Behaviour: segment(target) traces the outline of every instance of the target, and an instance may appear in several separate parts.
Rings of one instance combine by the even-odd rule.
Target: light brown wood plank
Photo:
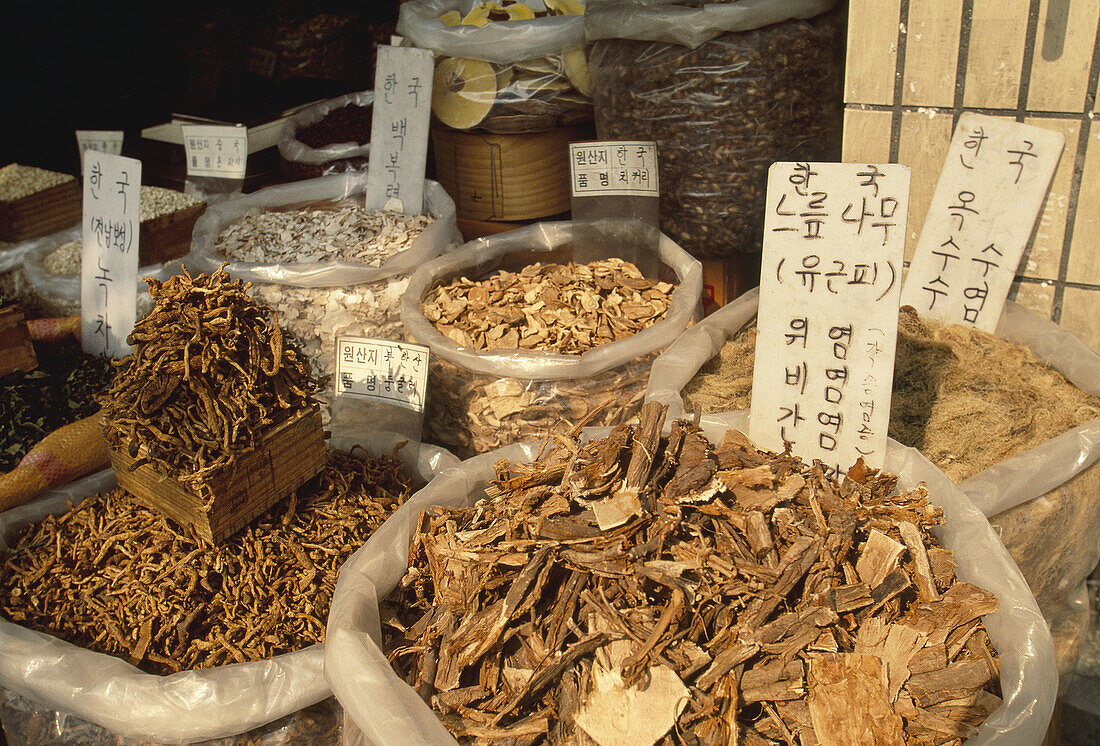
[[[842,155],[843,162],[887,163],[889,159],[892,113],[888,111],[874,111],[849,108],[845,109]]]
[[[1062,132],[1067,140],[1052,181],[1051,188],[1043,204],[1032,239],[1016,272],[1029,277],[1052,278],[1057,277],[1063,249],[1075,158],[1080,130],[1080,122],[1072,120],[1043,118],[1026,118],[1024,123]]]
[[[992,108],[1017,108],[1030,0],[1001,0],[995,3],[975,3],[973,8],[963,102],[965,107]]]
[[[896,64],[900,0],[850,0],[849,13],[845,90],[845,102],[892,105]]]
[[[1076,209],[1076,215],[1066,279],[1075,282],[1100,285],[1100,242],[1096,239],[1100,232],[1100,128],[1094,123],[1090,130],[1088,143]]]
[[[909,261],[914,250],[941,170],[946,157],[952,133],[952,118],[950,114],[938,114],[931,112],[906,112],[902,118],[902,127],[898,161],[912,168],[909,217],[908,221],[905,259]]]
[[[909,8],[902,103],[908,105],[949,107],[953,105],[962,7],[961,3],[943,2],[939,0],[911,0]]]
[[[1043,46],[1048,46],[1046,22],[1051,0],[1042,0],[1039,13],[1039,23],[1027,104],[1027,111],[1063,111],[1082,112],[1084,108],[1090,65],[1100,11],[1100,0],[1075,0],[1069,4],[1069,14],[1066,32],[1060,55],[1055,59],[1045,59]]]

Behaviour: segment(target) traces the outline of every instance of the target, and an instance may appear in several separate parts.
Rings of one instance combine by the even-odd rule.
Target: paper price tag
[[[131,350],[125,341],[135,324],[139,244],[141,164],[140,160],[89,150],[85,154],[85,169],[82,228],[81,310],[82,345],[85,352],[120,357]]]
[[[861,455],[870,467],[880,468],[884,462],[891,393],[909,189],[910,168],[896,164],[776,163],[769,169],[751,411],[750,437],[760,446],[780,452],[788,441],[794,454],[808,461],[819,458],[831,471],[844,473]]]
[[[245,175],[248,149],[247,129],[242,126],[199,125],[181,125],[184,144],[188,177],[211,177],[231,179],[243,179]]]
[[[124,137],[124,131],[108,130],[75,130],[79,153],[83,156],[84,151],[91,150],[117,155],[121,154]]]
[[[418,412],[423,412],[427,386],[429,347],[351,336],[340,336],[337,345],[335,396],[391,403]]]
[[[921,315],[949,323],[968,324],[985,331],[994,332],[1012,282],[1064,148],[1063,133],[979,114],[965,113],[960,117],[903,286],[901,303],[914,306]]]
[[[570,143],[571,193],[572,197],[585,197],[610,195],[659,197],[659,184],[657,166],[657,147],[654,141],[601,141],[601,142]]]
[[[368,210],[399,207],[401,212],[411,215],[421,214],[423,204],[423,192],[434,69],[433,56],[431,50],[381,45],[377,48],[376,75],[371,134],[371,155],[368,172],[365,206]]]

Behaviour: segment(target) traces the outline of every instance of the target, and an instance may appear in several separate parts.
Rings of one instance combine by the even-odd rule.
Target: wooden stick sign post
[[[752,394],[750,436],[761,447],[779,451],[789,442],[794,454],[806,460],[819,459],[832,471],[844,474],[861,456],[870,467],[882,467],[885,458],[911,169],[898,164],[778,163],[772,165],[768,179],[758,322]]]
[[[974,113],[961,115],[924,222],[902,292],[902,304],[912,305],[921,315],[948,323],[969,324],[988,332],[994,332],[1016,271],[1049,187],[1066,141],[1063,133]]]

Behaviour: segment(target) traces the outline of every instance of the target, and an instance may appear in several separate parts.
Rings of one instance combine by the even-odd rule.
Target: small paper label
[[[83,349],[86,353],[119,357],[127,354],[131,348],[125,342],[135,323],[139,245],[141,164],[140,160],[89,150],[85,154],[85,169],[82,226],[81,315]]]
[[[969,324],[988,332],[994,332],[1018,266],[1053,177],[1065,140],[1063,133],[974,113],[965,113],[960,117],[903,286],[901,303],[913,306],[921,315],[954,324]]]
[[[601,141],[601,142],[570,143],[571,191],[572,197],[584,197],[610,195],[659,197],[659,184],[657,166],[657,147],[654,141]]]
[[[760,446],[780,452],[789,441],[793,453],[808,462],[818,458],[834,473],[845,473],[861,455],[870,467],[880,468],[884,462],[892,384],[910,176],[909,167],[895,164],[789,163],[773,163],[768,178],[757,337],[752,389],[750,437]]]
[[[335,395],[340,396],[385,402],[420,412],[424,409],[428,372],[429,348],[424,346],[342,335],[338,340],[337,349]]]
[[[406,214],[414,215],[422,213],[424,181],[434,68],[431,50],[381,45],[377,49],[376,75],[371,134],[371,155],[368,172],[365,205],[368,210],[382,209],[390,199],[400,200]]]
[[[88,150],[117,155],[121,154],[124,138],[124,132],[113,130],[76,130],[75,133],[79,151],[81,155]]]
[[[248,147],[247,138],[247,129],[242,126],[198,125],[180,125],[184,143],[188,177],[213,177],[231,179],[243,179],[246,172]]]

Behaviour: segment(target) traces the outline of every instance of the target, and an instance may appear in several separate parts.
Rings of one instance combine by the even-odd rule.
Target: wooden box
[[[168,261],[182,257],[189,252],[194,225],[205,210],[207,204],[201,203],[187,208],[142,222],[140,228],[139,266],[143,267]]]
[[[24,317],[22,309],[17,303],[0,309],[0,376],[18,370],[28,372],[34,370],[39,365]]]
[[[1065,327],[1100,351],[1100,326],[1094,321],[1100,309],[1100,176],[1100,129],[1092,130],[1095,115],[1100,112],[1097,94],[1100,50],[1097,46],[1100,0],[1006,0],[994,3],[959,2],[955,0],[850,0],[846,72],[843,160],[849,162],[897,162],[913,168],[905,258],[912,256],[959,114],[968,110],[1063,132],[1067,141],[1040,216],[1019,268],[1010,296]]]
[[[135,461],[124,448],[110,450],[111,465],[120,486],[145,505],[160,512],[180,525],[192,528],[198,536],[213,544],[219,543],[243,528],[253,519],[290,494],[320,471],[325,463],[325,448],[320,408],[316,406],[291,417],[265,434],[259,446],[239,456],[234,464],[207,479],[200,493],[172,478],[156,471],[152,465],[146,464],[131,472],[130,467]],[[203,511],[202,506],[209,501],[211,505],[209,511]]]
[[[81,221],[82,197],[79,181],[74,179],[11,201],[0,201],[0,240],[13,243],[43,236],[68,228]]]

